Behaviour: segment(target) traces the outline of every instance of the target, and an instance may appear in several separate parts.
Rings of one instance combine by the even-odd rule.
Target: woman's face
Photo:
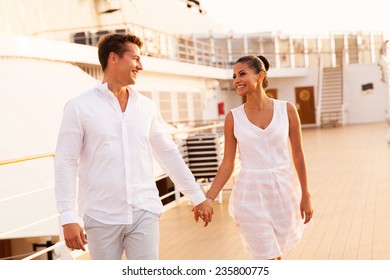
[[[248,67],[247,63],[236,63],[233,68],[233,85],[236,89],[239,96],[244,96],[255,92],[256,90],[261,89],[262,81],[262,75],[260,73],[256,74],[254,70]]]

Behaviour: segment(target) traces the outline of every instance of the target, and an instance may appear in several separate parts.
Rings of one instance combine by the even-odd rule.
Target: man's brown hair
[[[108,34],[101,37],[100,38],[97,45],[98,49],[98,55],[101,66],[103,71],[107,68],[108,58],[111,52],[116,53],[120,58],[126,50],[125,44],[129,42],[136,44],[140,49],[144,43],[140,38],[135,35],[129,34]]]

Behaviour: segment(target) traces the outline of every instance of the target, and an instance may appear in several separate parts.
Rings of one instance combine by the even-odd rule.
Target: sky
[[[227,31],[231,31],[239,33],[246,33],[264,31],[277,31],[288,34],[328,34],[332,31],[382,31],[387,39],[390,34],[390,0],[200,0],[200,5],[206,10],[207,15],[224,25]]]

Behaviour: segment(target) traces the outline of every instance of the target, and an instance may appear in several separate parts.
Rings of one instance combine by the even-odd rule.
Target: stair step
[[[329,78],[330,77],[339,78],[341,76],[341,72],[333,72],[329,73],[325,72],[323,73],[323,77]]]
[[[341,81],[341,79],[340,75],[335,75],[333,76],[323,76],[323,80],[328,81],[332,80],[333,81]]]
[[[340,108],[340,110],[330,109],[322,109],[321,114],[322,115],[338,114],[342,115],[341,114],[342,112]]]
[[[330,78],[326,79],[328,78],[323,78],[324,85],[326,81],[326,83],[333,83],[342,84],[342,80],[340,78],[336,79],[337,78],[328,79]]]
[[[322,103],[322,107],[337,106],[342,106],[342,103],[339,101],[331,100],[327,100],[327,101]]]
[[[339,73],[336,72],[332,73],[323,73],[323,78],[334,78],[339,79],[341,76],[341,72]]]
[[[341,94],[340,91],[327,91],[323,92],[323,98],[329,97],[334,98],[341,98]]]
[[[339,92],[334,94],[332,93],[333,94],[327,93],[329,94],[323,94],[323,96],[322,100],[327,99],[333,99],[331,100],[336,99],[341,100],[342,98],[341,99],[341,95]]]
[[[331,72],[341,72],[341,68],[331,67],[325,67],[327,68],[323,68],[323,71],[328,73]]]
[[[342,93],[341,89],[330,89],[326,90],[323,90],[322,93],[323,97],[326,96],[340,96],[341,98],[341,91]]]
[[[341,84],[333,83],[325,83],[324,85],[323,83],[322,89],[328,89],[326,88],[333,89],[340,89],[342,88],[342,84],[340,83]]]
[[[323,98],[322,99],[329,97],[330,98],[340,98],[341,100],[341,95],[340,91],[336,91],[338,92],[334,91],[333,92],[327,91],[329,92],[323,92],[323,96],[322,96]]]
[[[340,106],[342,105],[340,101],[326,101],[328,102],[323,102],[322,105],[322,107],[336,106]]]
[[[329,94],[323,93],[322,101],[323,100],[340,100],[340,101],[342,100],[341,95],[340,93],[333,94]]]
[[[342,85],[342,81],[340,80],[333,80],[335,79],[329,80],[323,79],[323,86],[330,85],[336,85],[340,86]]]
[[[324,102],[321,106],[322,110],[327,109],[333,109],[331,110],[337,109],[337,110],[341,109],[342,105],[341,103],[330,103],[326,104]]]
[[[322,88],[323,92],[325,90],[329,90],[333,91],[337,90],[340,91],[342,90],[341,86],[323,86]]]
[[[325,82],[327,81],[323,82],[322,89],[327,88],[340,88],[341,90],[342,86],[342,83],[340,82]]]
[[[340,71],[325,71],[324,73],[323,71],[323,76],[331,76],[333,75],[340,76],[342,72]]]
[[[342,84],[342,80],[338,78],[339,79],[334,78],[330,79],[328,78],[329,79],[325,78],[324,78],[323,79],[322,78],[323,84],[330,83]]]
[[[331,86],[326,86],[321,88],[323,89],[321,90],[325,91],[327,90],[332,91],[336,91],[336,90],[340,92],[341,92],[342,88],[341,87]]]
[[[337,104],[332,104],[334,105],[325,105],[321,106],[322,110],[323,111],[327,111],[325,112],[332,111],[340,111],[342,110],[342,106]]]
[[[328,104],[340,104],[341,106],[342,102],[340,99],[328,99],[324,100],[323,98],[322,103],[323,105]]]

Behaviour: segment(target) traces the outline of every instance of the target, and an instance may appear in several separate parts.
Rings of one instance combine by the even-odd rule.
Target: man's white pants
[[[114,225],[104,224],[86,215],[84,217],[84,228],[86,232],[91,259],[96,260],[120,260],[125,250],[127,260],[154,260],[158,259],[159,247],[159,215],[145,210],[138,210],[133,212],[133,224],[125,225]]]

